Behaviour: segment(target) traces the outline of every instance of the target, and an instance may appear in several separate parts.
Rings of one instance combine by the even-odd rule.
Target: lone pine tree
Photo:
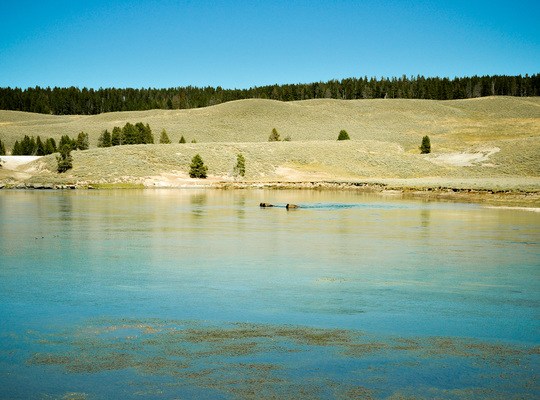
[[[423,137],[422,142],[420,148],[421,154],[429,154],[431,151],[431,146],[429,137],[427,135]]]
[[[238,154],[237,157],[237,163],[234,168],[234,175],[244,177],[245,175],[245,159],[243,155],[242,154]]]
[[[171,142],[169,138],[165,129],[163,129],[161,133],[161,134],[160,138],[159,143],[164,144],[170,144]]]
[[[276,129],[277,128],[273,128],[268,140],[270,142],[278,141],[280,140],[280,136]]]
[[[339,133],[337,141],[338,140],[350,140],[350,138],[346,130],[341,130]]]
[[[204,164],[203,160],[199,154],[196,154],[193,158],[191,163],[190,168],[189,174],[191,178],[201,178],[203,179],[207,177],[207,168]]]

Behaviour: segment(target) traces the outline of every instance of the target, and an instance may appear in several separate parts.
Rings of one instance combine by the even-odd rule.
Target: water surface
[[[258,398],[262,397],[329,398],[434,398],[537,398],[540,288],[540,214],[521,210],[493,209],[470,204],[412,201],[351,192],[176,190],[61,191],[1,191],[0,196],[0,383],[2,398]],[[279,207],[260,209],[259,202],[271,202]],[[285,203],[300,204],[300,209],[286,211]]]

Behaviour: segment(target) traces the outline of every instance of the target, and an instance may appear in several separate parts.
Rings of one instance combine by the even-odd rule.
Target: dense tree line
[[[427,78],[422,76],[393,78],[352,78],[304,84],[271,85],[244,89],[228,89],[208,87],[200,88],[191,86],[165,89],[125,89],[109,88],[96,90],[84,88],[45,88],[37,87],[24,89],[14,88],[0,88],[0,109],[62,115],[79,114],[95,114],[117,111],[132,111],[154,109],[183,109],[203,107],[240,99],[259,98],[286,101],[322,98],[347,99],[392,98],[449,100],[471,98],[494,95],[519,96],[540,96],[540,74],[520,76],[504,76],[500,75],[464,77],[451,79],[435,77]]]
[[[154,138],[149,124],[144,125],[141,121],[134,125],[127,122],[123,128],[115,127],[112,129],[112,133],[106,130],[101,133],[98,139],[98,147],[108,147],[121,145],[138,144],[154,144]],[[163,140],[163,133],[165,132],[165,137],[166,133],[163,129],[161,140]]]
[[[39,134],[36,139],[32,136],[25,135],[21,141],[15,141],[10,155],[29,155],[42,156],[54,153],[65,147],[70,150],[85,150],[89,148],[89,138],[88,133],[80,132],[76,138],[71,138],[67,135],[63,135],[60,140],[58,145],[58,147],[54,138],[49,138],[42,140]]]

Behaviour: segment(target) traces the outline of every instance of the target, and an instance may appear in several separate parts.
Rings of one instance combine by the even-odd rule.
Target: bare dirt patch
[[[468,167],[476,165],[495,167],[495,165],[491,163],[487,163],[489,157],[499,152],[501,148],[495,147],[489,147],[491,148],[486,148],[462,152],[458,152],[441,154],[433,154],[425,158],[437,165],[447,165],[461,167]]]

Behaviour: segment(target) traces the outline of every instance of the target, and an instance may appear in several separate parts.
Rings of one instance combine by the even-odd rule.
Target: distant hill
[[[8,149],[25,135],[47,137],[53,137],[58,141],[61,135],[75,136],[82,131],[89,134],[91,147],[95,147],[100,133],[107,128],[110,132],[114,126],[122,126],[127,122],[140,122],[149,123],[157,143],[161,130],[165,128],[172,143],[177,143],[182,135],[189,142],[194,139],[198,142],[266,142],[273,128],[277,129],[282,138],[290,135],[291,141],[336,140],[340,129],[346,129],[352,140],[372,140],[389,141],[400,145],[407,151],[417,151],[422,135],[431,135],[436,149],[441,150],[459,149],[468,144],[474,144],[495,139],[518,139],[537,135],[540,130],[540,97],[527,98],[505,97],[487,97],[476,99],[444,101],[389,99],[343,101],[328,99],[287,102],[255,99],[235,101],[200,109],[178,110],[157,110],[109,113],[90,116],[60,116],[8,111],[0,111],[0,138]]]
[[[309,181],[332,180],[391,182],[406,180],[402,185],[435,186],[449,184],[459,187],[479,187],[493,189],[529,188],[540,191],[540,98],[488,97],[478,99],[443,101],[386,99],[368,100],[315,100],[288,102],[255,99],[230,102],[208,108],[185,110],[157,110],[100,114],[93,116],[54,116],[0,110],[0,137],[8,148],[25,134],[46,137],[67,134],[74,136],[82,130],[90,135],[91,149],[87,151],[73,151],[74,167],[65,174],[57,175],[54,155],[44,157],[19,168],[17,179],[39,182],[89,182],[108,183],[135,182],[151,185],[184,185],[190,182],[187,172],[191,158],[199,152],[209,169],[209,181],[232,179],[232,172],[237,154],[242,153],[246,159],[246,180],[253,182],[276,181]],[[139,121],[150,124],[157,142],[161,130],[166,129],[173,144],[120,146],[109,148],[95,148],[101,130]],[[431,138],[432,154],[420,155],[419,147],[424,134]],[[290,136],[291,142],[267,142],[273,128],[277,129],[282,138]],[[347,130],[351,141],[336,141],[341,128]],[[177,144],[182,134],[187,140],[188,144]],[[196,144],[188,143],[195,138]]]

